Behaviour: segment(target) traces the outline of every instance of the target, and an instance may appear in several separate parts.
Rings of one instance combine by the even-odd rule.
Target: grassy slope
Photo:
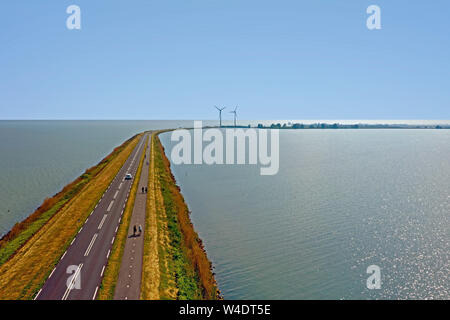
[[[158,216],[158,247],[160,275],[160,298],[165,299],[219,299],[219,292],[213,275],[211,271],[211,264],[200,240],[191,223],[188,209],[172,174],[170,170],[170,164],[165,155],[164,150],[156,134],[153,138],[153,147],[155,151],[154,164],[156,180],[155,186],[161,197],[156,196],[156,203],[159,208],[155,211]]]
[[[43,218],[34,221],[41,221],[42,226],[36,231],[31,232],[26,228],[21,232],[29,232],[33,235],[4,263],[0,267],[0,299],[29,299],[33,298],[63,254],[110,183],[137,144],[141,135],[135,137],[117,154],[104,164],[97,174],[82,186],[80,190],[64,203],[62,207],[53,213],[46,213],[52,216],[47,219]]]
[[[108,262],[104,272],[104,276],[100,287],[97,299],[102,300],[112,300],[114,297],[114,292],[120,269],[123,253],[128,235],[128,230],[133,210],[138,186],[144,161],[145,149],[144,147],[144,151],[141,155],[140,162],[130,194],[122,219],[117,232],[116,238],[114,242]]]

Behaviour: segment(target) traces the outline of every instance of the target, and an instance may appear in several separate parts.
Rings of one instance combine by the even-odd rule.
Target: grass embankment
[[[211,264],[207,257],[205,250],[190,220],[188,208],[171,172],[169,160],[165,156],[164,149],[158,137],[155,133],[152,137],[152,159],[153,178],[150,174],[149,184],[152,179],[155,192],[154,199],[154,206],[156,210],[149,209],[149,214],[156,213],[157,241],[157,249],[159,269],[159,299],[219,299],[220,295],[211,268]],[[150,236],[146,233],[145,245],[142,296],[145,299],[149,297],[148,279],[152,277],[149,266],[152,262],[146,256],[151,248],[150,242],[154,240],[154,236]],[[146,224],[146,230],[150,230],[150,216]]]
[[[119,274],[123,253],[128,235],[128,231],[134,206],[137,191],[143,165],[147,142],[141,155],[139,165],[130,193],[117,233],[106,268],[105,267],[104,276],[99,291],[97,299],[102,300],[113,300],[115,288]]]
[[[141,134],[130,139],[116,149],[96,166],[88,170],[79,178],[65,188],[51,199],[46,200],[42,206],[32,215],[21,223],[15,226],[9,235],[5,236],[2,249],[4,260],[0,268],[0,299],[31,299],[42,286],[52,270],[95,206],[138,142]]]

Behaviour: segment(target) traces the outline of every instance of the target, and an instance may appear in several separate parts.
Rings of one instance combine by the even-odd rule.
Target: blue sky
[[[450,2],[445,0],[423,1],[310,0],[306,1],[227,0],[95,1],[90,0],[56,1],[33,1],[15,0],[2,3],[0,10],[0,119],[212,119],[218,117],[212,105],[240,106],[239,119],[450,119]],[[381,6],[382,30],[369,31],[366,27],[366,8],[372,4]],[[82,29],[78,31],[66,29],[66,9],[71,3],[81,7]]]

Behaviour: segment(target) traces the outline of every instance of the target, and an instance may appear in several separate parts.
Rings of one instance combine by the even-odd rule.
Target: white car
[[[127,173],[125,177],[125,180],[131,180],[132,179],[132,175],[129,173]]]

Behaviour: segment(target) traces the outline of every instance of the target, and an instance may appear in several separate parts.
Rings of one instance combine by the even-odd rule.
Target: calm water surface
[[[260,176],[258,166],[196,165],[171,165],[192,213],[194,225],[205,243],[208,254],[215,266],[216,278],[226,299],[363,299],[450,298],[450,131],[424,130],[285,130],[280,132],[280,172],[274,176]],[[381,268],[382,286],[380,290],[366,289],[367,267],[373,263]],[[171,149],[170,132],[160,137],[169,155]]]
[[[7,232],[15,223],[24,219],[38,207],[46,197],[52,196],[68,183],[80,175],[87,168],[96,164],[116,147],[135,134],[150,129],[175,128],[187,124],[192,126],[192,122],[174,121],[0,121],[0,236]]]
[[[205,243],[221,289],[227,299],[250,298],[270,299],[303,298],[310,299],[395,298],[450,298],[450,183],[450,131],[428,130],[312,130],[296,131],[280,131],[280,172],[275,176],[260,176],[258,166],[173,166],[174,172],[191,210],[194,224]],[[0,121],[0,235],[8,231],[12,225],[28,216],[45,198],[55,193],[131,136],[143,130],[192,126],[192,121]],[[366,290],[366,267],[372,264],[380,265],[382,276],[382,289],[377,291]],[[170,152],[170,134],[163,134],[162,141]]]

